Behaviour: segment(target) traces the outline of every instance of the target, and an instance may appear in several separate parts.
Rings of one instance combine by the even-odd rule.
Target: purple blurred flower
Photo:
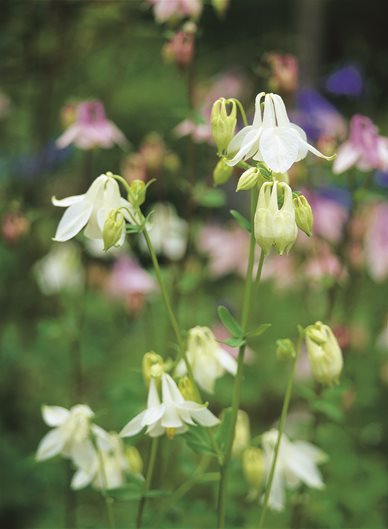
[[[381,282],[388,277],[388,203],[384,202],[375,205],[373,209],[370,222],[366,233],[365,242],[365,251],[367,263],[371,277],[377,282]]]
[[[330,75],[328,77],[326,81],[326,89],[330,92],[339,95],[358,96],[362,93],[364,85],[363,79],[360,71],[355,66],[347,65],[337,70]]]
[[[339,147],[337,156],[333,164],[333,172],[338,174],[343,172],[354,166],[363,171],[368,171],[374,169],[379,169],[383,170],[388,169],[388,137],[379,136],[377,127],[373,123],[368,117],[357,114],[352,118],[350,125],[350,132],[348,140]]]
[[[85,101],[77,105],[76,116],[76,121],[70,125],[62,135],[57,139],[56,144],[61,149],[73,144],[80,149],[85,150],[93,149],[97,147],[106,148],[110,148],[117,144],[123,147],[127,147],[127,141],[124,135],[112,121],[109,121],[106,117],[104,106],[101,101]]]
[[[346,136],[346,123],[344,119],[334,106],[315,90],[310,88],[305,88],[298,91],[296,95],[297,110],[293,115],[293,120],[304,129],[308,137],[312,140],[317,140],[323,136],[336,137],[341,138]]]

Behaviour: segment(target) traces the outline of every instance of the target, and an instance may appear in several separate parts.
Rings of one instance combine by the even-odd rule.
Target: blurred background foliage
[[[193,146],[187,138],[177,139],[172,132],[178,123],[197,112],[185,73],[162,60],[161,51],[169,29],[155,22],[150,8],[140,1],[31,1],[3,0],[0,7],[0,88],[8,108],[0,121],[0,204],[2,220],[11,212],[23,215],[28,226],[23,235],[10,241],[4,234],[0,242],[1,361],[0,381],[1,411],[0,467],[1,471],[0,525],[7,529],[31,527],[106,527],[101,497],[93,490],[69,492],[69,469],[63,460],[35,464],[34,450],[47,429],[39,414],[42,403],[72,406],[77,399],[88,403],[96,413],[96,422],[109,430],[118,430],[142,407],[145,395],[140,366],[142,355],[150,349],[173,355],[173,340],[159,296],[150,297],[138,311],[129,310],[126,304],[106,296],[101,286],[114,261],[83,254],[83,266],[87,272],[87,286],[69,294],[42,295],[35,278],[34,266],[50,249],[59,213],[49,204],[52,194],[60,197],[83,192],[95,176],[107,170],[120,172],[125,154],[118,147],[86,153],[72,147],[58,151],[53,144],[62,131],[60,112],[65,103],[87,99],[103,100],[109,118],[118,125],[130,141],[129,152],[136,152],[149,132],[157,132],[177,157],[175,170],[165,172],[151,189],[149,203],[169,200],[183,218],[192,217],[195,234],[206,221],[228,224],[230,206],[245,210],[244,197],[234,197],[233,185],[226,186],[226,194],[214,195],[209,204],[188,200],[187,181],[211,185],[211,175],[216,159],[214,147],[204,144]],[[269,514],[267,527],[352,528],[387,527],[387,415],[388,355],[380,336],[387,307],[387,284],[375,282],[364,269],[356,271],[337,293],[330,319],[344,337],[345,368],[341,386],[322,390],[301,375],[297,383],[290,416],[290,432],[317,444],[331,457],[323,468],[325,491],[300,490],[290,493],[288,510]],[[197,83],[209,88],[215,76],[227,70],[244,75],[246,103],[265,85],[262,56],[270,50],[297,55],[301,66],[301,83],[323,91],[326,76],[344,63],[355,63],[364,76],[365,88],[358,99],[326,95],[348,119],[356,112],[373,117],[383,133],[387,131],[388,43],[382,17],[383,1],[283,0],[234,0],[221,20],[206,3],[199,27],[194,74]],[[305,325],[327,317],[327,293],[333,285],[326,277],[312,288],[301,281],[289,288],[280,290],[274,280],[263,283],[256,301],[254,321],[272,323],[271,330],[251,344],[254,356],[246,371],[241,407],[249,413],[253,438],[272,426],[278,418],[288,371],[274,355],[276,338],[295,337],[297,323]],[[223,303],[238,315],[242,296],[242,280],[234,273],[213,280],[208,274],[206,258],[192,246],[190,255],[177,262],[162,261],[184,330],[197,325],[216,325],[216,306]],[[215,486],[211,483],[198,486],[173,506],[157,527],[214,527]],[[168,492],[192,474],[199,461],[179,436],[172,442],[164,438],[154,487],[162,489],[168,473]],[[258,502],[247,502],[248,489],[239,461],[234,459],[227,517],[235,527],[251,527],[258,520]],[[217,382],[216,393],[210,400],[215,414],[230,404],[231,376]],[[133,523],[136,501],[114,503],[119,528]],[[332,176],[325,165],[311,167],[312,179],[345,188],[343,175]],[[150,499],[144,524],[153,525],[165,497]],[[386,196],[387,188],[374,183],[367,199]],[[151,269],[148,257],[140,253],[136,240],[131,246],[144,268]],[[77,353],[82,357],[82,381],[77,380]],[[145,438],[137,443],[145,459],[149,448]]]

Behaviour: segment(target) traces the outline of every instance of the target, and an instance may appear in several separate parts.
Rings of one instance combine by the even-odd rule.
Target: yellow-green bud
[[[306,327],[305,332],[306,345],[312,372],[315,379],[320,383],[326,385],[332,385],[338,383],[343,365],[343,361],[342,352],[336,339],[330,327],[318,321],[313,325]]]
[[[258,184],[263,182],[263,179],[258,168],[252,167],[248,169],[240,176],[236,190],[237,192],[243,190],[249,190],[258,185]]]
[[[221,185],[227,182],[230,178],[233,172],[233,167],[230,166],[226,163],[225,158],[221,158],[218,162],[213,172],[213,181],[216,186]]]
[[[137,448],[133,446],[132,446],[125,448],[125,455],[128,462],[131,473],[136,474],[141,474],[143,469],[143,463],[141,455]]]
[[[259,448],[255,447],[251,447],[244,450],[242,457],[242,464],[244,476],[246,480],[249,485],[251,492],[251,496],[257,497],[264,480],[265,474],[265,462],[264,455],[263,451]]]
[[[276,182],[266,182],[261,186],[254,221],[254,229],[256,241],[267,256],[274,245],[279,254],[288,253],[295,241],[297,236],[297,227],[295,219],[295,212],[292,200],[292,192],[290,187],[286,183],[274,181]],[[283,203],[280,209],[278,203],[278,189],[283,190]]]
[[[237,108],[235,100],[227,100],[223,98],[219,98],[213,105],[211,115],[211,122],[212,134],[218,150],[218,154],[222,154],[225,150],[233,137],[237,122]],[[227,110],[229,104],[231,108],[229,114]]]
[[[296,354],[295,348],[293,343],[290,339],[286,338],[284,339],[280,339],[276,341],[277,346],[276,353],[277,356],[279,360],[283,361],[287,361],[291,359],[295,358]]]
[[[197,395],[194,387],[191,381],[188,376],[183,376],[179,381],[178,386],[181,393],[185,400],[193,401],[196,402],[197,400]]]
[[[158,354],[152,351],[147,353],[143,357],[142,367],[143,375],[144,379],[148,386],[151,378],[158,378],[165,372],[164,365],[164,361],[162,357]]]
[[[250,423],[248,414],[242,410],[238,410],[235,430],[235,434],[232,449],[232,454],[237,457],[249,446],[250,442],[251,435],[250,430]]]
[[[103,238],[104,246],[104,252],[115,246],[120,246],[123,237],[125,221],[123,213],[120,210],[117,209],[110,211],[105,221],[102,234]]]
[[[312,235],[313,221],[313,215],[311,207],[305,196],[299,195],[293,199],[295,210],[295,214],[297,226],[305,233],[310,237]]]
[[[225,13],[229,6],[230,0],[212,0],[212,5],[217,14],[221,17],[222,17],[226,14]]]
[[[128,200],[133,206],[138,207],[144,203],[146,195],[146,185],[142,180],[136,179],[131,182],[130,187],[128,194]]]

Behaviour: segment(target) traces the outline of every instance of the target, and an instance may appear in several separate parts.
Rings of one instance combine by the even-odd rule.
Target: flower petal
[[[227,164],[231,166],[235,165],[250,154],[251,155],[256,152],[258,148],[258,144],[261,132],[261,128],[257,128],[252,126],[247,126],[237,133],[237,134],[231,141],[228,146],[228,155],[234,155],[233,159],[227,160]]]
[[[59,406],[52,406],[42,405],[42,415],[44,420],[47,425],[54,427],[59,426],[69,417],[70,413],[67,409]]]
[[[175,403],[173,404],[184,402],[184,399],[177,386],[171,376],[167,374],[162,374],[162,400],[164,404]]]
[[[71,456],[73,461],[77,467],[83,470],[89,474],[93,474],[97,471],[98,465],[98,456],[97,452],[92,443],[88,438],[83,442],[79,443],[75,443],[72,447]]]
[[[143,419],[145,415],[146,411],[143,411],[132,419],[121,431],[119,434],[122,437],[128,437],[133,436],[137,434],[144,428]]]
[[[230,373],[234,375],[236,374],[237,370],[237,363],[235,359],[232,355],[227,352],[223,349],[222,348],[218,348],[215,353],[216,356],[219,361],[224,369]]]
[[[159,421],[163,415],[165,411],[165,406],[166,405],[162,404],[161,405],[147,409],[144,416],[143,421],[143,425],[148,426],[149,426]]]
[[[80,469],[80,470],[76,471],[76,472],[73,477],[71,483],[71,489],[76,490],[82,489],[83,488],[89,485],[92,480],[94,476],[89,474],[84,471]]]
[[[150,383],[148,396],[147,401],[147,408],[158,407],[160,404],[160,400],[156,385],[155,379],[151,377]]]
[[[294,130],[288,127],[272,127],[264,130],[260,139],[259,148],[265,162],[271,170],[277,173],[284,173],[291,167],[298,157],[299,145],[299,141],[302,141]]]
[[[199,424],[203,426],[210,427],[214,426],[220,423],[220,420],[212,413],[208,409],[205,405],[202,405],[192,401],[186,401],[176,406],[178,410],[189,411],[192,418]]]
[[[164,414],[161,420],[161,425],[165,428],[177,428],[182,426],[183,422],[179,415],[175,406],[173,403],[166,404]]]
[[[64,436],[62,431],[58,427],[45,435],[41,441],[38,447],[36,457],[37,461],[42,461],[53,457],[61,452],[64,447],[66,441],[66,437]]]
[[[335,174],[339,174],[347,170],[351,167],[356,164],[360,156],[360,153],[354,147],[350,142],[345,142],[338,150],[336,159],[333,164],[333,171]]]
[[[52,198],[52,203],[54,206],[63,207],[68,207],[74,204],[83,200],[85,196],[85,194],[80,195],[70,196],[63,199],[59,199],[59,201],[54,195]]]
[[[275,94],[271,94],[275,112],[276,120],[279,127],[288,127],[290,124],[285,105],[282,98],[279,95]]]
[[[255,112],[253,121],[252,125],[257,128],[261,126],[262,124],[262,116],[261,101],[265,95],[265,92],[261,92],[256,96],[255,103]]]
[[[53,240],[62,242],[70,239],[80,232],[89,220],[93,207],[93,205],[83,200],[82,201],[75,203],[66,210],[59,223],[55,236]]]

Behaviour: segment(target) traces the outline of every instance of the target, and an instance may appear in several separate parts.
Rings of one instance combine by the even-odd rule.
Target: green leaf
[[[265,332],[270,328],[272,324],[268,323],[264,324],[262,324],[257,328],[256,329],[249,332],[247,334],[248,337],[255,337],[259,336]]]
[[[319,412],[321,413],[331,420],[337,422],[341,422],[343,419],[343,413],[339,407],[333,403],[322,400],[314,401],[309,403],[312,411]]]
[[[232,209],[234,210],[230,210],[230,213],[240,226],[242,228],[248,232],[249,233],[253,232],[252,231],[252,225],[250,221],[236,210]]]
[[[244,337],[232,337],[230,338],[220,342],[235,348],[240,347],[246,343],[246,338]]]
[[[257,165],[262,176],[267,179],[271,179],[272,173],[272,172],[263,162],[259,162]]]
[[[211,442],[208,429],[204,428],[200,426],[189,427],[189,430],[183,436],[187,444],[195,453],[199,454],[210,455],[216,458],[217,454],[215,452]]]
[[[239,324],[232,315],[228,309],[224,306],[219,306],[217,309],[218,316],[225,327],[227,329],[232,333],[233,337],[240,337],[238,338],[244,337],[244,332]]]

